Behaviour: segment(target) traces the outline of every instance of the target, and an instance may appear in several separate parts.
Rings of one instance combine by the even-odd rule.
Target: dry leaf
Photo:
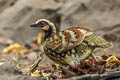
[[[17,44],[13,44],[8,47],[4,49],[3,48],[3,53],[7,53],[6,54],[12,51],[17,51],[24,48],[23,47],[23,46],[20,45],[16,43]]]
[[[41,77],[40,71],[38,70],[34,71],[36,72],[31,73],[31,76],[39,78],[40,77]]]
[[[59,64],[55,64],[56,68],[59,69],[60,69],[60,65]]]
[[[18,52],[22,55],[23,55],[32,51],[31,49],[22,49]]]
[[[21,45],[17,43],[15,44],[13,44],[9,46],[8,47],[3,49],[3,53],[9,54],[7,53],[14,51],[12,52],[17,52],[21,54],[22,55],[31,51],[32,50],[25,49],[24,46]]]
[[[116,56],[111,56],[107,59],[106,60],[106,66],[110,66],[112,62],[113,63],[119,63],[120,61]]]

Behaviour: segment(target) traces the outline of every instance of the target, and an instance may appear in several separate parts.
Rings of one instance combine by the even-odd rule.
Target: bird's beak
[[[35,23],[33,23],[29,26],[32,27],[37,27],[39,26]]]

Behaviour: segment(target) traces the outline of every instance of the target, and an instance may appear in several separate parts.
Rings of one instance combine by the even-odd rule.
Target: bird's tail
[[[106,48],[112,48],[113,47],[112,43],[110,43],[105,40],[101,37],[100,36],[96,36],[96,34],[93,34],[89,36],[86,38],[86,42],[87,41],[89,45],[97,47]]]

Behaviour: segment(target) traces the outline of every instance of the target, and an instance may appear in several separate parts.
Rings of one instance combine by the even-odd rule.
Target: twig
[[[112,72],[101,74],[89,74],[81,76],[73,77],[68,80],[102,80],[109,79],[120,78],[120,71],[115,71],[117,72]]]

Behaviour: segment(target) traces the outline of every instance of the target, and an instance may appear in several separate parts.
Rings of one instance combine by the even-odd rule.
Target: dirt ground
[[[114,55],[120,57],[120,6],[120,0],[0,0],[0,62],[6,62],[2,65],[0,65],[0,80],[42,80],[42,78],[36,78],[29,76],[25,75],[21,75],[16,69],[16,65],[19,64],[24,67],[26,65],[28,65],[34,62],[37,58],[40,53],[39,51],[37,52],[33,52],[29,54],[25,54],[25,55],[20,57],[20,58],[17,63],[17,59],[21,56],[17,53],[12,52],[8,54],[4,54],[3,55],[2,50],[7,47],[11,44],[16,43],[23,45],[31,44],[35,40],[37,35],[40,30],[31,28],[29,27],[31,23],[41,18],[49,19],[50,20],[55,23],[56,27],[57,27],[57,31],[61,31],[69,27],[76,26],[83,26],[89,28],[89,29],[105,39],[109,42],[113,42],[113,48],[102,50],[104,49],[97,49],[94,51],[94,55],[99,56],[106,54],[104,55]],[[44,55],[44,59],[42,61],[39,66],[48,66],[54,63]],[[75,79],[79,79],[79,75],[78,77],[73,78],[73,80]]]

